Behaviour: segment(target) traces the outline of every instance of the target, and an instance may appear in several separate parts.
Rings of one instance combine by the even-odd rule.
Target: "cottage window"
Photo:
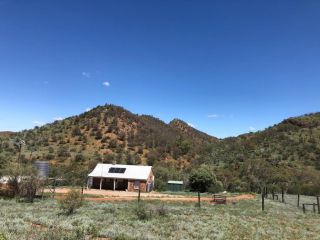
[[[135,180],[134,183],[134,189],[139,189],[140,187],[140,181],[139,180]]]

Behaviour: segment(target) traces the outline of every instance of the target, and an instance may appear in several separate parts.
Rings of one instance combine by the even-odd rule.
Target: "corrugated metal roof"
[[[97,164],[97,165],[93,171],[87,176],[92,177],[101,177],[108,178],[127,179],[147,180],[149,176],[152,169],[152,166],[132,165],[109,164],[108,164]],[[125,172],[123,173],[115,173],[109,172],[110,167],[111,168],[126,168]]]
[[[183,184],[183,181],[170,181],[172,180],[168,181],[168,184]]]

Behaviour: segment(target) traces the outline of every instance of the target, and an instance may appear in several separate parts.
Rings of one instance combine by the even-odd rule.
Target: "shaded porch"
[[[90,182],[90,178],[88,181],[88,188],[92,188],[94,189],[120,191],[124,191],[128,190],[128,179],[124,179],[106,178],[101,178],[93,177],[91,180],[91,185]]]

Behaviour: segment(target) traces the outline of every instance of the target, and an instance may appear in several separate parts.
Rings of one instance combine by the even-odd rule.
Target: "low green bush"
[[[159,216],[167,216],[169,212],[168,208],[164,206],[166,205],[162,204],[160,206],[156,205],[153,210],[154,210],[153,212]]]
[[[151,218],[151,211],[146,204],[142,203],[137,203],[139,204],[135,206],[134,209],[133,208],[135,214],[139,220],[147,220]]]
[[[70,215],[74,213],[76,209],[80,208],[81,207],[83,203],[81,195],[82,194],[78,191],[73,189],[69,191],[65,198],[62,198],[59,202],[60,209],[64,211],[65,214]]]
[[[0,240],[7,240],[4,234],[0,232]]]
[[[115,240],[135,240],[135,238],[133,238],[125,234],[122,233],[116,237]]]

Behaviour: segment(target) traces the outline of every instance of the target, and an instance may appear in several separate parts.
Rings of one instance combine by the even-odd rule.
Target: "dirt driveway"
[[[93,201],[98,202],[121,201],[129,201],[136,200],[139,194],[135,192],[115,191],[90,189],[90,190],[84,189],[84,194],[86,195],[85,200]],[[169,194],[154,192],[149,193],[141,193],[141,199],[146,200],[159,200],[163,201],[182,202],[197,202],[198,200],[196,196],[178,195]],[[244,194],[240,195],[227,197],[227,202],[233,202],[243,200],[254,199],[256,195],[248,194]],[[61,194],[65,194],[71,189],[67,188],[57,188],[55,193]],[[211,202],[212,198],[207,196],[205,197],[201,197],[201,201]],[[89,196],[92,195],[92,197]]]

